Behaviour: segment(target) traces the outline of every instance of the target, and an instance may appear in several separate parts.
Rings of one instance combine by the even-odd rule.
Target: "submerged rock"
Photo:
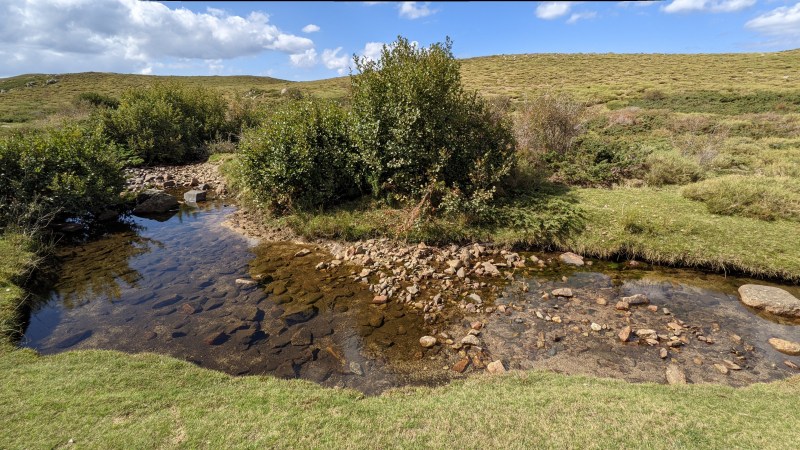
[[[800,300],[785,290],[775,287],[751,284],[747,284],[740,287],[738,290],[741,300],[745,305],[768,312],[775,315],[793,318],[800,318]]]
[[[794,356],[800,356],[800,343],[790,341],[782,339],[776,338],[770,338],[768,341],[770,345],[778,351],[782,353]]]
[[[583,266],[585,262],[581,256],[571,252],[567,252],[559,255],[559,260],[563,263],[568,265]]]

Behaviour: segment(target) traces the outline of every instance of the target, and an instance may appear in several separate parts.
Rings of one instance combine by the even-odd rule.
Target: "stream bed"
[[[483,309],[464,308],[464,302],[453,302],[430,322],[422,312],[398,300],[375,304],[372,293],[356,274],[362,269],[345,264],[318,270],[320,263],[331,261],[331,254],[321,246],[283,242],[257,244],[222,225],[236,207],[212,200],[195,209],[183,204],[176,214],[155,218],[131,217],[128,224],[94,239],[59,248],[60,279],[34,307],[21,345],[48,354],[77,349],[109,349],[130,352],[158,352],[236,375],[269,375],[310,380],[328,386],[349,387],[370,394],[405,385],[437,385],[484,370],[489,362],[500,360],[506,369],[541,368],[566,373],[598,375],[636,381],[663,382],[666,364],[679,364],[690,383],[717,382],[736,386],[784,378],[800,372],[784,362],[800,365],[800,358],[779,354],[766,341],[774,337],[800,342],[800,325],[756,314],[740,303],[735,288],[752,280],[686,270],[597,261],[579,268],[557,264],[557,255],[537,254],[548,265],[517,270],[498,283],[495,298],[487,298]],[[645,293],[652,307],[633,307],[624,312],[613,307],[621,297]],[[439,342],[430,348],[420,346],[420,336],[434,335]],[[480,339],[480,345],[459,344],[470,331]],[[571,288],[572,297],[553,296],[549,293],[558,288]],[[635,331],[624,343],[618,335],[627,325]],[[652,329],[656,335],[636,335],[635,330]],[[780,286],[798,297],[798,286]]]

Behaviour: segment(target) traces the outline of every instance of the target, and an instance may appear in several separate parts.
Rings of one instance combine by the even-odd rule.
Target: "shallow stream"
[[[236,375],[263,374],[312,380],[327,386],[353,387],[369,394],[404,385],[437,384],[483,370],[487,362],[498,359],[509,369],[545,368],[566,373],[584,373],[642,381],[663,382],[667,360],[682,365],[690,382],[717,382],[738,385],[781,378],[799,373],[782,363],[789,359],[800,366],[800,358],[779,354],[765,342],[772,336],[800,342],[800,326],[757,315],[739,302],[735,289],[749,280],[694,271],[600,262],[578,269],[555,264],[515,272],[513,282],[504,281],[498,298],[487,300],[493,312],[470,313],[454,304],[432,324],[424,322],[422,314],[398,302],[372,305],[373,294],[353,277],[360,269],[345,265],[331,270],[315,270],[316,264],[332,259],[324,248],[287,242],[258,245],[225,227],[222,222],[236,209],[217,200],[194,209],[183,204],[176,214],[157,219],[132,217],[129,224],[90,241],[60,248],[60,279],[34,308],[22,344],[47,354],[76,349],[110,349],[128,352],[159,352]],[[661,331],[674,321],[682,320],[686,345],[668,347],[668,357],[662,359],[662,345],[649,346],[635,337],[623,344],[616,335],[624,325]],[[418,342],[421,335],[445,333],[458,343],[474,321],[482,321],[481,348],[444,345],[424,350]],[[613,308],[618,297],[644,292],[659,309],[635,308],[626,314]],[[573,289],[573,298],[541,297],[559,286]],[[727,364],[738,369],[723,373],[714,364]],[[800,295],[798,286],[782,286],[795,295]],[[294,255],[303,248],[311,252],[301,258]]]

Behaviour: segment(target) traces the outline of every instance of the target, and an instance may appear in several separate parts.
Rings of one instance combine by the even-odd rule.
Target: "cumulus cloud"
[[[4,75],[26,72],[56,72],[89,70],[150,72],[161,63],[178,60],[218,61],[270,51],[282,52],[291,55],[304,55],[299,59],[308,58],[308,50],[314,47],[313,40],[285,33],[269,22],[268,14],[254,12],[244,17],[230,14],[220,9],[210,8],[201,14],[185,9],[171,9],[162,3],[131,0],[110,0],[99,2],[88,0],[12,0],[0,2],[0,57],[4,62]],[[213,63],[208,69],[218,70],[222,63]]]
[[[383,49],[384,43],[382,42],[367,42],[361,54],[368,59],[375,61],[379,60],[381,55],[382,47]]]
[[[317,62],[317,54],[316,50],[312,48],[305,51],[303,53],[293,54],[289,56],[291,64],[296,67],[304,68],[308,68],[314,66]]]
[[[536,9],[536,16],[541,19],[548,20],[556,19],[565,15],[569,12],[572,6],[572,2],[545,2],[538,5]]]
[[[312,33],[320,31],[320,27],[314,24],[309,24],[302,28],[303,33]]]
[[[573,24],[580,20],[596,18],[597,13],[593,11],[588,11],[584,12],[573,13],[566,22],[568,24]]]
[[[341,76],[345,73],[349,66],[350,59],[347,54],[338,55],[341,50],[342,52],[342,47],[338,47],[335,49],[327,49],[323,50],[321,57],[322,62],[325,67],[332,70],[336,70]]]
[[[698,11],[721,12],[733,12],[741,10],[756,4],[756,0],[673,0],[671,3],[663,7],[663,11],[669,13],[678,13]]]
[[[745,24],[745,27],[765,34],[783,36],[800,37],[800,1],[793,6],[782,6],[756,17]]]
[[[406,2],[401,2],[398,6],[400,17],[411,19],[416,19],[430,16],[438,11],[429,8],[430,2],[420,2],[408,1]]]

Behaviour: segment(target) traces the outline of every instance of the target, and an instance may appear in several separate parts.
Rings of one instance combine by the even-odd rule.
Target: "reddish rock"
[[[467,368],[470,362],[470,358],[463,358],[454,365],[452,366],[452,370],[457,372],[459,373],[463,373]]]

